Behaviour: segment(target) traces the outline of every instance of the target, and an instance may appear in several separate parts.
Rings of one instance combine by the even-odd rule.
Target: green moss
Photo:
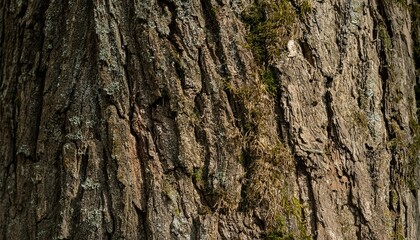
[[[294,164],[293,166],[294,161],[293,157],[287,147],[280,141],[279,141],[269,150],[268,155],[268,161],[275,166],[281,166],[285,172],[291,171],[294,166]]]
[[[391,237],[393,238],[391,239],[400,240],[406,240],[405,236],[404,235],[404,228],[400,220],[399,219],[395,220],[397,221],[395,225],[394,231]]]
[[[267,215],[265,218],[266,228],[265,230],[267,239],[311,239],[307,231],[307,225],[303,217],[303,211],[305,207],[297,198],[293,196],[293,190],[287,181],[289,173],[294,172],[295,163],[292,155],[288,148],[279,141],[274,146],[259,146],[252,148],[254,150],[250,152],[256,159],[250,170],[250,177],[249,184],[245,187],[243,196],[246,200],[249,207],[254,207],[262,204],[267,207]],[[258,141],[252,144],[257,145]],[[260,151],[255,149],[261,149]]]
[[[263,82],[266,87],[268,93],[269,93],[274,96],[276,95],[278,87],[278,82],[272,70],[270,69],[268,69],[262,68],[260,72],[262,82]]]
[[[272,240],[295,240],[295,238],[292,233],[289,232],[287,227],[287,223],[286,219],[282,216],[278,216],[277,219],[277,224],[278,224],[277,228],[268,234],[267,239]]]
[[[304,222],[301,217],[304,207],[297,198],[293,197],[287,201],[284,201],[283,209],[284,213],[280,215],[276,215],[276,224],[274,228],[270,232],[267,236],[267,239],[274,240],[310,240],[311,237],[308,233]],[[294,217],[297,222],[298,231],[293,232],[289,230],[288,224],[288,220],[285,216],[289,218]]]
[[[243,22],[247,25],[249,32],[247,36],[247,41],[253,53],[253,54],[259,65],[266,65],[272,57],[281,51],[286,48],[287,41],[292,37],[294,28],[297,18],[296,12],[287,0],[270,0],[266,1],[261,1],[255,3],[242,13]]]
[[[196,181],[200,181],[200,182],[204,180],[202,179],[203,169],[201,168],[197,168],[199,169],[194,169],[192,176],[192,178]]]
[[[205,183],[204,178],[203,168],[197,168],[193,170],[192,177],[193,181],[196,185],[196,186],[200,188],[204,188]]]
[[[395,0],[396,2],[404,6],[407,6],[407,0]]]
[[[265,218],[266,227],[265,231],[267,239],[311,239],[307,233],[307,226],[302,217],[303,211],[303,207],[297,199],[293,197],[293,193],[287,180],[290,173],[294,171],[295,167],[295,161],[291,152],[278,138],[276,143],[265,135],[267,130],[272,126],[267,116],[273,114],[267,106],[274,104],[270,98],[265,97],[267,91],[276,92],[276,87],[275,78],[273,73],[268,71],[261,72],[263,86],[246,85],[236,86],[231,82],[227,81],[223,81],[226,89],[232,96],[238,104],[241,114],[238,125],[242,126],[242,137],[243,144],[242,161],[247,170],[249,180],[243,189],[241,206],[245,208],[255,208],[255,206],[263,205],[268,208]],[[198,172],[193,174],[193,179],[200,179]],[[271,91],[269,86],[272,86]]]
[[[367,117],[365,112],[361,110],[360,111],[356,111],[353,116],[353,121],[359,126],[364,129],[367,129],[369,125]]]
[[[303,0],[299,6],[299,15],[301,18],[305,16],[311,12],[312,10],[312,4],[311,0]]]
[[[289,40],[295,37],[298,21],[298,17],[303,17],[312,11],[312,0],[303,0],[295,9],[288,0],[261,0],[255,2],[242,13],[242,19],[248,30],[246,38],[248,44],[259,67],[260,78],[265,85],[267,90],[271,95],[275,95],[278,85],[275,77],[269,67],[274,58],[279,57],[281,53],[285,51]]]
[[[166,198],[174,203],[176,202],[177,194],[175,190],[172,186],[172,185],[169,181],[169,180],[164,178],[162,181],[162,193]]]
[[[244,146],[248,143],[250,138],[255,135],[253,132],[257,131],[262,122],[262,119],[266,113],[266,109],[262,107],[265,103],[262,97],[262,90],[261,86],[253,85],[244,85],[236,87],[230,81],[224,80],[224,87],[226,91],[233,95],[233,96],[240,106],[237,106],[241,109],[240,111],[242,116],[237,119],[239,123],[242,128],[242,132],[245,137],[244,142],[245,140]]]
[[[220,10],[219,6],[212,6],[211,8],[211,12],[213,16],[217,16],[219,14]]]
[[[274,110],[267,107],[275,105],[273,98],[267,98],[267,93],[273,97],[277,94],[279,85],[274,71],[270,64],[286,49],[287,42],[294,37],[298,19],[298,14],[304,14],[311,11],[310,1],[305,1],[295,9],[288,0],[261,0],[255,2],[242,13],[242,19],[248,30],[247,42],[257,64],[258,68],[256,79],[261,79],[253,84],[237,86],[228,81],[224,81],[225,88],[238,104],[237,108],[241,115],[238,119],[238,125],[242,126],[243,146],[243,163],[247,170],[247,184],[243,187],[241,207],[252,209],[256,206],[263,206],[268,209],[264,216],[266,239],[311,239],[307,233],[307,226],[303,219],[303,208],[298,199],[294,198],[292,189],[289,185],[288,176],[295,169],[295,160],[289,149],[278,139],[272,139],[267,131],[272,127],[269,117],[274,114]]]

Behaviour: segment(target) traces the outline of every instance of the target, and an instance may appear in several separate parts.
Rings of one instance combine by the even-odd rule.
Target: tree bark
[[[415,64],[419,31],[414,12],[418,1],[376,0],[347,1],[343,0],[263,0],[257,1],[221,0],[61,1],[12,1],[0,0],[0,239],[340,239],[420,239],[419,159],[420,153],[420,129],[416,112],[416,87]]]

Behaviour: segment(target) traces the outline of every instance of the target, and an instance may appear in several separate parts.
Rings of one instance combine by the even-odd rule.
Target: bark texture
[[[419,38],[419,25],[412,25],[410,10],[418,3],[393,0],[259,0],[194,0],[88,1],[0,0],[0,239],[371,239],[420,239],[419,157],[420,133],[416,112],[414,44]]]

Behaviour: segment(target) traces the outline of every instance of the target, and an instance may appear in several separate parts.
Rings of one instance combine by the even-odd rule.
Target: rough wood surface
[[[281,239],[420,239],[419,159],[420,135],[416,113],[414,50],[411,29],[410,2],[389,0],[308,0],[267,0],[254,2],[246,0],[157,0],[123,1],[98,0],[12,1],[0,0],[0,239],[260,239],[264,238]],[[251,29],[243,20],[244,12],[261,3],[283,5],[297,12],[291,35],[288,26],[276,26],[276,37],[281,38],[263,49],[271,55],[263,63],[259,62],[249,42]],[[274,91],[264,82],[267,75],[275,82]]]

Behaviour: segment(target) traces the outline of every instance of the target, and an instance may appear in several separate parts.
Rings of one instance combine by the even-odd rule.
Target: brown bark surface
[[[414,48],[420,25],[412,25],[410,10],[415,3],[393,0],[261,0],[256,2],[235,0],[192,0],[88,1],[0,0],[0,239],[369,239],[420,239],[419,157],[420,133],[416,111]],[[261,10],[262,18],[252,18]]]

